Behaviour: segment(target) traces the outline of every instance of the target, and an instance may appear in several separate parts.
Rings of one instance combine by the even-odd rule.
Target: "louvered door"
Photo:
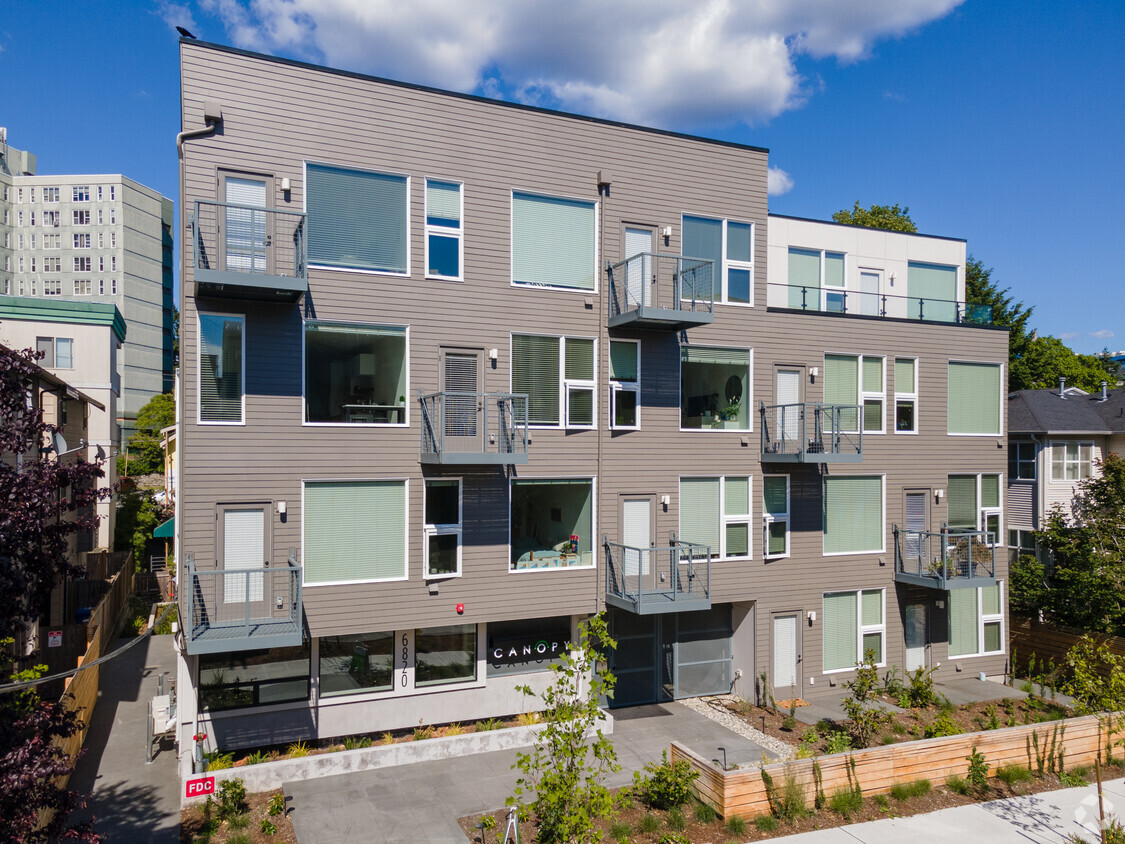
[[[442,390],[444,394],[443,450],[447,452],[464,452],[483,453],[485,449],[484,437],[486,433],[482,414],[484,410],[483,388],[481,383],[483,372],[483,352],[479,350],[442,350]],[[489,413],[498,413],[497,407],[491,407]]]

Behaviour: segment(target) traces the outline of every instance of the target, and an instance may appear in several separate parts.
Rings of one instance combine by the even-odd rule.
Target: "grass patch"
[[[1026,782],[1032,780],[1032,774],[1026,767],[1015,764],[1007,764],[999,768],[995,773],[995,777],[1006,784],[1012,786],[1018,783]]]
[[[632,827],[629,823],[617,821],[611,824],[609,834],[611,839],[616,842],[627,842],[632,834]]]
[[[669,829],[676,831],[682,831],[686,826],[686,820],[682,808],[677,806],[668,810],[666,818],[666,823]]]
[[[746,834],[748,826],[744,818],[738,815],[733,815],[725,821],[725,829],[731,834],[737,836],[742,836]]]
[[[660,821],[658,817],[651,813],[646,813],[641,819],[639,826],[640,832],[647,834],[655,833],[660,827]]]
[[[896,800],[901,801],[905,801],[912,798],[924,796],[930,792],[932,788],[931,782],[927,779],[921,779],[908,783],[901,783],[893,785],[890,791],[890,795]]]
[[[858,789],[848,788],[842,788],[836,790],[826,803],[830,810],[838,814],[847,821],[862,811],[863,803],[862,793]]]
[[[718,817],[717,813],[713,807],[705,803],[697,802],[694,809],[694,816],[696,821],[700,823],[713,823]]]
[[[771,815],[764,815],[755,818],[754,825],[757,831],[765,833],[771,833],[777,830],[779,826],[778,820]]]
[[[966,796],[973,793],[973,786],[963,777],[956,775],[948,776],[945,782],[948,788],[953,792],[959,795]]]

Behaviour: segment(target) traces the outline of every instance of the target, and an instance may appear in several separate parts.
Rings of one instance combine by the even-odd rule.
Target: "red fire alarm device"
[[[456,612],[460,615],[464,613],[464,603],[460,603],[456,605]]]

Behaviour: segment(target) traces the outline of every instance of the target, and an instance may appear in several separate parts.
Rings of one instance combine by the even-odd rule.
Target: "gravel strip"
[[[724,703],[735,701],[737,697],[730,695],[718,695],[714,696],[681,699],[678,702],[734,732],[762,746],[775,761],[785,761],[795,758],[795,751],[791,746],[754,728],[743,720],[733,715],[725,708]]]

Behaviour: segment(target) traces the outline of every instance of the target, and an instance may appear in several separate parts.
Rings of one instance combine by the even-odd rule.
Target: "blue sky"
[[[562,5],[521,0],[187,0],[92,0],[65,3],[7,0],[0,26],[0,124],[8,128],[10,145],[37,153],[40,173],[121,172],[174,198],[178,189],[174,137],[179,128],[177,22],[209,40],[396,78],[660,126],[768,147],[774,173],[771,212],[825,219],[854,202],[907,205],[921,232],[962,237],[999,283],[1036,310],[1031,324],[1084,352],[1125,347],[1120,258],[1125,197],[1125,57],[1125,7],[1119,3],[995,0],[788,0],[782,4],[728,0],[574,0]]]

